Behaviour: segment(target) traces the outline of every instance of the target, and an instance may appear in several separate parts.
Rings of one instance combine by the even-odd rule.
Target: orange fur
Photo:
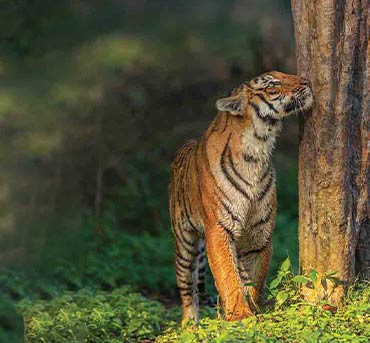
[[[271,71],[242,85],[232,92],[231,96],[217,101],[218,114],[199,140],[190,141],[181,148],[172,166],[172,177],[170,185],[170,207],[171,223],[175,238],[177,284],[182,298],[183,322],[192,319],[198,321],[198,287],[204,289],[199,280],[204,280],[204,240],[211,270],[221,297],[226,320],[238,320],[253,314],[250,306],[256,308],[265,282],[271,256],[271,236],[274,226],[276,211],[275,173],[270,161],[270,154],[277,135],[281,128],[281,118],[292,113],[310,108],[313,102],[312,94],[305,80],[299,77]],[[255,287],[244,285],[251,282],[257,283]],[[245,300],[248,293],[250,302]]]

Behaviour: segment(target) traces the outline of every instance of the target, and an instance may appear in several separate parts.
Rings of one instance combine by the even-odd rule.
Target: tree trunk
[[[316,105],[313,111],[300,119],[299,194],[299,249],[301,273],[309,275],[312,270],[316,270],[318,274],[318,281],[314,290],[305,286],[301,289],[303,296],[310,301],[325,298],[334,303],[341,303],[347,285],[354,281],[357,274],[366,279],[370,280],[370,230],[369,207],[369,142],[370,80],[370,46],[369,42],[370,14],[370,2],[366,0],[292,0],[292,4],[296,41],[298,73],[308,78],[312,84]],[[338,286],[324,275],[331,272],[337,272],[335,276],[346,283]]]

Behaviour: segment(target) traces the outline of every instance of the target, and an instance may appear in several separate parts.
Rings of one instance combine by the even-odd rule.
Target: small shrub
[[[134,293],[125,286],[110,293],[104,292],[94,292],[85,289],[75,293],[66,293],[49,301],[38,301],[32,305],[26,302],[20,304],[25,320],[25,336],[28,343],[44,342],[51,343],[60,343],[89,342],[93,343],[108,342],[141,342],[145,340],[152,340],[158,335],[167,319],[162,306],[159,302],[148,300],[138,293]]]

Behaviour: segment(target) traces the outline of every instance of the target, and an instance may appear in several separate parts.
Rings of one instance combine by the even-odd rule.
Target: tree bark
[[[357,275],[370,280],[370,230],[369,205],[370,85],[370,2],[366,0],[292,0],[292,6],[295,29],[298,73],[308,78],[311,82],[316,104],[313,112],[300,118],[299,187],[299,249],[301,274],[309,274],[313,270],[318,271],[318,282],[314,290],[303,285],[302,292],[303,296],[310,301],[325,298],[334,303],[340,303],[348,284],[352,283]],[[339,286],[325,278],[325,273],[336,272],[336,276],[346,284]]]

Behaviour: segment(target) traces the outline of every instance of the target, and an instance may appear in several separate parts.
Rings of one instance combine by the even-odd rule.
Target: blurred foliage
[[[147,167],[158,170],[158,177],[162,178],[177,148],[188,138],[199,136],[215,112],[213,104],[215,99],[246,79],[268,69],[294,70],[292,26],[288,1],[229,1],[223,0],[198,2],[194,0],[185,2],[114,0],[105,1],[65,0],[55,2],[48,0],[0,0],[0,151],[3,163],[0,167],[0,204],[1,264],[30,259],[30,251],[43,248],[44,240],[30,250],[28,243],[34,235],[34,228],[45,222],[64,220],[66,228],[70,225],[67,219],[92,208],[99,218],[114,198],[125,207],[139,206],[120,191],[120,186],[128,183],[140,193],[145,186],[144,175],[139,186],[132,173],[145,175]],[[151,207],[149,218],[167,207],[167,201],[161,196],[156,204],[146,193],[147,206]],[[128,212],[121,211],[120,217],[138,231],[142,228],[157,230],[146,223],[136,228],[137,220]],[[134,171],[129,160],[144,157],[151,162],[150,166],[140,165]],[[43,234],[47,236],[54,229],[44,227]],[[288,141],[286,152],[292,151]],[[155,226],[164,224],[155,219]]]
[[[166,301],[176,298],[172,240],[169,227],[167,187],[171,160],[179,146],[189,138],[198,137],[215,114],[214,101],[241,82],[266,70],[277,69],[294,73],[295,63],[289,0],[252,0],[159,1],[141,0],[59,0],[0,0],[0,152],[2,159],[0,166],[0,277],[0,342],[21,342],[23,323],[15,305],[24,298],[48,300],[58,297],[65,291],[78,291],[86,288],[108,292],[126,283],[150,296],[157,296]],[[289,252],[293,265],[297,267],[297,253],[296,118],[288,120],[278,145],[275,160],[279,202],[272,274]]]

